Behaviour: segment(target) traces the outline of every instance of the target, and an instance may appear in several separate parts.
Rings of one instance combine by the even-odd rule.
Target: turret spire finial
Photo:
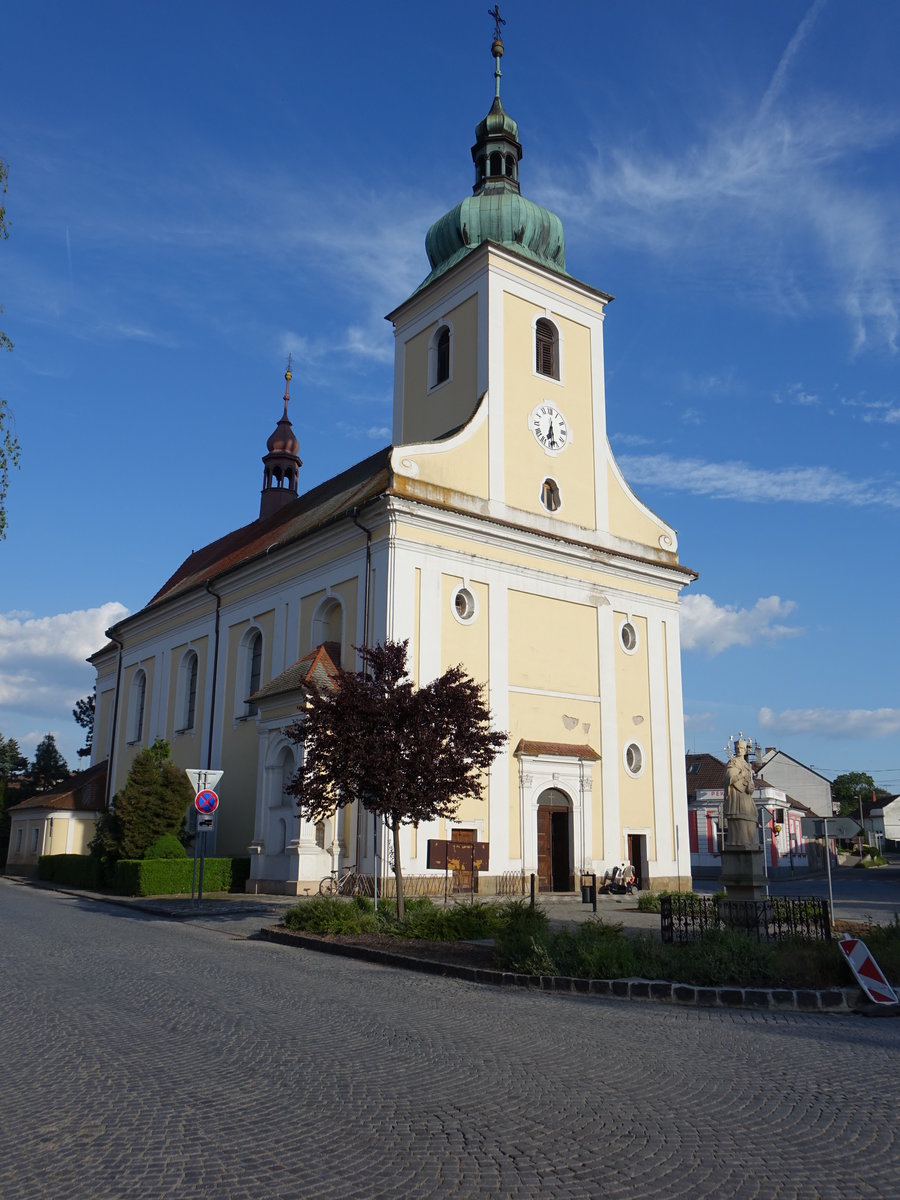
[[[488,10],[488,15],[494,20],[494,37],[492,45],[492,54],[495,59],[495,97],[499,101],[500,93],[500,81],[501,77],[500,60],[504,52],[504,48],[501,33],[501,26],[507,24],[500,14],[499,5],[495,3],[493,10]]]
[[[292,352],[289,352],[285,374],[286,387],[284,396],[285,408],[285,414],[287,411],[287,405],[290,398],[289,395],[290,382],[292,377]]]

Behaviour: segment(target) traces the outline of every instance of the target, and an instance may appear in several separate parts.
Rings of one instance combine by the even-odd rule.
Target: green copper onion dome
[[[516,121],[505,112],[500,97],[500,59],[503,54],[503,42],[496,36],[492,48],[495,64],[495,96],[488,115],[477,125],[472,153],[476,174],[473,193],[432,225],[426,236],[426,249],[432,269],[422,287],[441,275],[486,240],[498,243],[535,262],[565,275],[565,240],[562,222],[557,215],[520,195],[519,164],[523,154]]]

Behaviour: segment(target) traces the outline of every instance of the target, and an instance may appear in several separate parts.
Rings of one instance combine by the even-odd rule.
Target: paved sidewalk
[[[214,893],[205,895],[199,903],[187,897],[127,897],[30,880],[10,878],[10,882],[66,894],[95,902],[111,904],[161,918],[198,923],[215,928],[233,937],[251,937],[262,928],[280,924],[285,911],[306,898]],[[658,913],[637,912],[637,897],[598,895],[596,916],[604,921],[622,924],[625,934],[659,936],[660,920]],[[594,917],[591,904],[581,903],[580,896],[544,895],[537,898],[536,904],[546,912],[552,926],[557,928],[581,923]],[[476,896],[476,900],[487,900],[500,902],[501,898]],[[394,901],[390,898],[379,903],[393,906]],[[459,897],[455,902],[466,903],[469,898]]]

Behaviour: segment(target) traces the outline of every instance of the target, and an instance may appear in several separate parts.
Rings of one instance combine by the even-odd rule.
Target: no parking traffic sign
[[[204,815],[212,815],[216,810],[219,803],[219,799],[215,791],[206,789],[197,793],[194,803],[198,812]]]

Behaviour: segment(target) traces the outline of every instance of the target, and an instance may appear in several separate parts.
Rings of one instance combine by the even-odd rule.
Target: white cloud
[[[31,614],[19,612],[0,614],[0,662],[19,666],[32,660],[52,660],[81,663],[105,643],[105,630],[129,612],[120,602],[108,602],[101,606],[87,610],[78,610],[46,617],[36,617]]]
[[[708,462],[698,459],[677,459],[661,454],[648,456],[624,455],[617,461],[631,485],[649,485],[667,490],[705,496],[715,499],[736,500],[747,502],[828,504],[837,503],[852,507],[876,506],[893,509],[900,508],[900,487],[895,483],[881,483],[877,480],[852,478],[825,466],[802,467],[760,468],[738,460],[727,462]]]
[[[390,443],[392,432],[390,426],[376,425],[365,427],[357,426],[342,421],[337,423],[337,428],[347,437],[351,439],[361,439],[376,440],[384,445]]]
[[[681,641],[684,650],[699,650],[711,657],[733,646],[748,646],[763,640],[771,641],[779,638],[800,635],[803,631],[800,627],[784,625],[783,620],[797,608],[796,603],[774,595],[759,599],[750,610],[727,605],[719,606],[709,595],[701,594],[686,596],[681,603]]]
[[[807,391],[801,384],[795,383],[788,387],[785,394],[776,393],[775,400],[778,404],[787,403],[793,405],[808,407],[817,406],[820,402],[818,395]]]
[[[617,445],[628,446],[633,447],[644,446],[652,444],[653,439],[640,434],[630,433],[617,433],[612,435],[610,440]]]
[[[7,737],[16,737],[26,755],[47,731],[55,732],[60,749],[72,766],[76,761],[75,751],[83,742],[83,734],[72,719],[72,709],[77,699],[89,693],[93,684],[94,672],[85,659],[106,644],[105,630],[129,612],[119,602],[108,602],[95,608],[39,617],[20,612],[0,613],[0,732]]]
[[[777,730],[780,735],[797,734],[816,734],[829,737],[870,738],[893,736],[900,733],[900,708],[882,708],[873,710],[857,709],[846,710],[817,708],[791,709],[776,712],[765,706],[759,710],[758,721],[763,728]]]
[[[717,719],[717,714],[710,712],[689,713],[685,711],[684,716],[684,726],[686,730],[697,731],[704,731],[713,728]]]

